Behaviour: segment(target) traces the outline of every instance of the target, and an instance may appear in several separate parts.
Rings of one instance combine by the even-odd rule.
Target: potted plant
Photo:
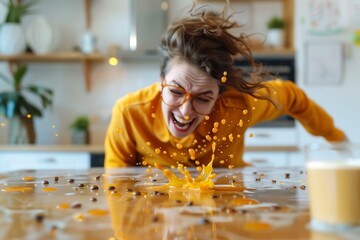
[[[285,22],[282,18],[278,17],[274,16],[276,17],[272,17],[267,23],[267,27],[268,29],[266,42],[268,46],[273,47],[283,47],[284,43],[284,30]]]
[[[26,42],[24,34],[20,24],[22,16],[28,13],[30,8],[36,1],[31,1],[26,3],[22,3],[21,1],[12,0],[8,0],[8,2],[1,1],[0,4],[5,4],[8,10],[6,15],[5,22],[0,24],[0,54],[12,55],[17,54],[24,52],[26,46]]]
[[[53,94],[52,90],[41,86],[31,85],[23,86],[23,79],[27,71],[27,67],[24,65],[15,66],[15,70],[11,73],[13,78],[9,78],[0,72],[0,79],[9,85],[11,89],[0,92],[0,114],[6,117],[9,123],[9,143],[13,144],[26,143],[35,144],[36,137],[34,128],[33,117],[42,117],[42,110],[44,110],[52,105],[52,98]],[[38,106],[32,103],[27,97],[30,94],[39,98],[42,106]]]
[[[90,142],[90,132],[89,134],[90,123],[89,118],[86,116],[80,116],[74,120],[75,121],[71,123],[70,127],[72,131],[72,143],[75,144],[89,144]]]

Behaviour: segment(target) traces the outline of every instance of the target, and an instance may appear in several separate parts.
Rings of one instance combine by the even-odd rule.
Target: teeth
[[[174,115],[175,120],[180,123],[183,124],[187,124],[192,122],[192,120],[187,120],[177,117],[179,116]]]

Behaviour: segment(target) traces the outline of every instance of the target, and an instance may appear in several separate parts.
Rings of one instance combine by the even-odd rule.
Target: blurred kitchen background
[[[88,153],[94,158],[95,153],[102,157],[104,139],[112,108],[116,100],[128,93],[153,83],[159,81],[159,59],[157,47],[162,32],[168,23],[186,14],[192,1],[187,0],[38,0],[31,7],[31,13],[24,15],[21,19],[21,26],[28,49],[16,54],[6,53],[7,45],[0,55],[0,74],[11,78],[10,70],[23,63],[29,68],[24,76],[24,84],[33,84],[46,87],[53,91],[53,101],[52,106],[43,111],[43,117],[34,117],[36,140],[34,147],[21,147],[9,143],[9,119],[0,114],[0,160],[12,157],[18,151],[27,156],[32,151],[42,154],[49,151],[65,153],[74,151]],[[240,13],[235,16],[236,20],[244,26],[241,30],[248,34],[255,33],[253,45],[255,58],[265,62],[269,69],[285,78],[289,78],[302,88],[313,99],[327,110],[333,117],[337,126],[344,130],[351,142],[360,142],[360,129],[356,124],[360,122],[360,115],[357,98],[360,86],[360,0],[232,0],[232,10]],[[247,156],[260,164],[283,164],[302,163],[299,151],[307,144],[324,140],[310,135],[298,124],[288,117],[250,130],[254,134],[253,138],[245,139],[248,150]],[[80,143],[74,139],[72,126],[77,119],[85,116],[89,124],[89,138],[79,150],[70,146]],[[199,0],[198,4],[210,5],[214,9],[222,9],[226,0]],[[270,34],[270,26],[283,29],[282,42],[276,44],[276,37]],[[0,23],[4,23],[8,8],[6,4],[0,4]],[[0,94],[10,88],[4,81],[0,81]],[[112,62],[115,66],[110,65],[108,61],[110,57],[115,57],[119,63]],[[30,94],[29,99],[36,103],[40,103],[39,99]],[[29,50],[29,45],[35,55],[29,55],[23,53]],[[5,42],[0,38],[0,51]],[[94,162],[90,166],[102,165]],[[22,0],[24,4],[30,1]],[[240,60],[236,64],[242,64]],[[88,165],[88,157],[85,161]]]

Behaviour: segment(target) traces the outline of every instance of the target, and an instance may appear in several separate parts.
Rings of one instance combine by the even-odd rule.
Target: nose
[[[179,107],[179,109],[183,116],[190,116],[190,115],[192,112],[192,103],[191,98],[187,98],[183,104]]]

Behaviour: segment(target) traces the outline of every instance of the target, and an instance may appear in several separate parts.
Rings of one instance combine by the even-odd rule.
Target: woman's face
[[[162,85],[161,87],[163,99],[171,99],[172,102],[178,102],[175,104],[170,105],[162,102],[162,110],[167,127],[173,136],[179,138],[185,137],[192,133],[203,120],[205,116],[211,112],[219,95],[219,88],[216,81],[211,76],[185,61],[173,61],[169,63],[169,70],[162,81]]]

